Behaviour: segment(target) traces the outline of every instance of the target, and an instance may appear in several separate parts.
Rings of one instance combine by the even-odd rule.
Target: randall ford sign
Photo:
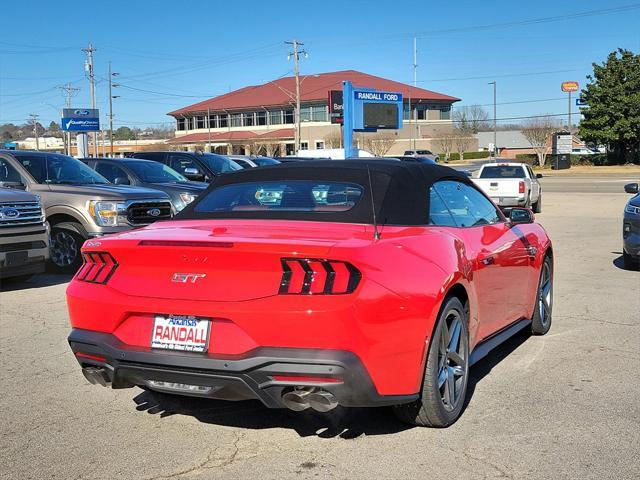
[[[63,109],[63,118],[61,119],[62,129],[66,131],[87,132],[100,130],[99,119],[99,109],[82,109],[80,108],[76,109],[70,108],[72,109]]]
[[[570,93],[575,92],[579,90],[579,83],[576,81],[566,81],[561,83],[561,89],[563,92]]]
[[[354,92],[356,100],[372,101],[383,102],[398,102],[402,101],[402,94],[398,93],[385,92],[357,91]]]

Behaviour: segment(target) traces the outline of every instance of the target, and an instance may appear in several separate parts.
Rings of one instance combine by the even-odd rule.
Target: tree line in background
[[[152,139],[165,139],[174,137],[174,131],[173,127],[152,127],[143,129],[134,127],[121,126],[114,131],[114,140],[121,140]],[[33,138],[35,134],[33,123],[26,123],[17,125],[12,123],[7,123],[0,126],[0,142],[9,142],[22,141],[28,138]],[[37,133],[39,137],[51,137],[62,138],[63,132],[59,124],[52,120],[47,127],[38,122],[36,124]]]

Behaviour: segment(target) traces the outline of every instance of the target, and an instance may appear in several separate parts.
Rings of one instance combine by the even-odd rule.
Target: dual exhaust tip
[[[294,387],[294,389],[286,392],[282,395],[282,402],[287,408],[293,411],[303,411],[309,408],[322,413],[327,412],[335,408],[338,404],[336,397],[331,393],[322,389],[314,387]]]
[[[91,384],[95,384],[100,385],[105,387],[110,384],[111,384],[111,380],[105,368],[97,367],[82,367],[82,372],[85,377]]]

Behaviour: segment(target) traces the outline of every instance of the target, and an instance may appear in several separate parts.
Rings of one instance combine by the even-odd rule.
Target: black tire
[[[532,317],[531,332],[535,335],[544,335],[549,331],[552,321],[553,295],[553,260],[548,256],[546,256],[541,269],[540,278],[538,283],[536,299],[534,307],[534,311]]]
[[[420,398],[413,403],[394,406],[394,412],[401,421],[414,425],[440,428],[449,426],[459,418],[465,403],[469,369],[468,316],[465,308],[457,297],[449,297],[443,304],[427,355],[425,370]]]
[[[53,225],[51,229],[51,265],[54,272],[61,273],[72,274],[76,272],[82,263],[82,259],[80,250],[87,237],[80,233],[84,231],[80,224],[71,222],[66,222]]]
[[[623,264],[625,269],[628,270],[640,270],[640,261],[636,259],[635,259],[630,255],[623,249]]]
[[[534,203],[532,208],[534,213],[540,213],[541,211],[541,203],[542,197],[543,196],[539,195],[538,200]]]

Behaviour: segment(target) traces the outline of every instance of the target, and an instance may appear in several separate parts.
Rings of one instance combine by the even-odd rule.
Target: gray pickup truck
[[[170,199],[166,193],[146,188],[114,185],[79,160],[65,155],[31,151],[0,151],[0,186],[23,189],[40,196],[51,231],[51,262],[60,271],[72,273],[82,264],[80,248],[87,239],[146,225],[158,220],[170,219],[174,212]]]
[[[34,274],[43,272],[45,268],[45,263],[49,256],[49,226],[45,219],[43,210],[38,196],[14,189],[0,188],[0,281],[9,278],[15,281],[25,280]],[[2,175],[3,166],[0,162],[0,175]]]

